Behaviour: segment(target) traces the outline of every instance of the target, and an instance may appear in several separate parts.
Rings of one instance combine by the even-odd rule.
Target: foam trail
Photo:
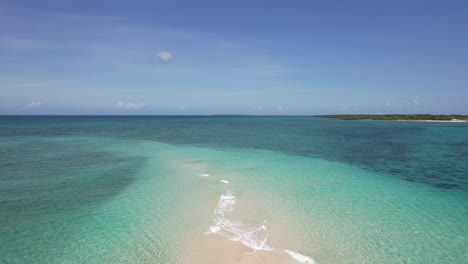
[[[227,237],[231,240],[240,242],[244,245],[250,248],[255,252],[261,250],[271,251],[276,249],[272,247],[268,245],[267,240],[268,236],[268,232],[265,221],[257,225],[249,225],[240,221],[234,221],[226,218],[226,213],[233,211],[237,200],[237,198],[231,191],[227,191],[219,196],[218,206],[215,208],[214,213],[213,225],[210,226],[208,233],[216,233]],[[292,250],[284,249],[277,249],[278,250],[282,250],[298,263],[303,264],[316,264],[312,258]]]
[[[221,230],[225,219],[224,217],[225,213],[233,210],[233,207],[236,202],[236,197],[229,191],[225,193],[227,194],[223,194],[220,196],[217,208],[215,208],[215,212],[214,225],[210,226],[210,231],[215,233]]]
[[[202,173],[204,174],[198,174],[199,176],[204,177],[208,177],[211,175],[207,173]]]
[[[294,259],[300,263],[305,264],[315,264],[315,261],[310,257],[299,253],[291,250],[285,249],[283,250]]]
[[[221,183],[229,184],[230,183],[226,180],[220,180]]]
[[[255,251],[260,250],[271,250],[272,248],[266,243],[268,235],[267,229],[264,222],[258,225],[252,226],[239,221],[233,221],[225,217],[225,213],[232,211],[236,202],[236,197],[229,191],[228,191],[220,196],[217,208],[215,210],[214,224],[209,228],[211,233],[217,233],[225,236],[234,241],[240,242]]]

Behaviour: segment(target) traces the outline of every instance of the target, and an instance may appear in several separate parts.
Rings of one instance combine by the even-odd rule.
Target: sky
[[[151,114],[159,115],[238,114],[263,115],[301,115],[355,113],[377,114],[398,113],[468,114],[468,1],[398,1],[311,1],[191,1],[43,0],[0,0],[0,114],[129,115]]]

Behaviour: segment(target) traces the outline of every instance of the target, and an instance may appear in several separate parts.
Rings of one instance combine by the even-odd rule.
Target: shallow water
[[[230,263],[234,260],[241,263],[290,263],[296,261],[323,263],[465,263],[468,258],[468,125],[463,123],[355,122],[303,117],[1,117],[0,123],[0,263],[197,263],[211,263]],[[220,260],[214,251],[225,253],[233,258]]]

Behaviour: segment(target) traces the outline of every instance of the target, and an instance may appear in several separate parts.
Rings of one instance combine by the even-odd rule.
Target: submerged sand
[[[205,164],[183,159],[176,159],[177,167],[191,173],[186,175],[192,180],[199,181],[200,193],[187,205],[191,220],[199,231],[183,242],[180,250],[180,263],[195,264],[265,264],[269,263],[284,264],[302,263],[307,264],[315,263],[311,257],[300,253],[291,248],[296,244],[300,231],[294,229],[292,224],[291,217],[287,212],[281,212],[264,204],[265,197],[258,197],[257,193],[249,192],[248,185],[230,180],[235,178],[226,174],[220,175]]]
[[[190,241],[182,260],[183,263],[202,264],[220,264],[224,263],[249,264],[280,264],[303,263],[315,263],[307,257],[302,255],[302,260],[295,259],[284,250],[282,249],[260,250],[256,251],[244,245],[240,242],[231,240],[218,234],[205,234],[197,237]]]

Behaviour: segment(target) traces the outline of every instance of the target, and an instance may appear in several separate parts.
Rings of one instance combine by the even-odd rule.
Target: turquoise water
[[[303,117],[0,117],[0,263],[189,263],[184,258],[186,244],[215,227],[221,227],[219,233],[248,244],[243,232],[262,223],[266,227],[252,232],[254,244],[272,248],[290,249],[312,258],[318,263],[468,263],[468,123],[444,123],[349,121]],[[220,197],[233,197],[232,212],[245,210],[244,216],[231,216],[229,208],[219,214]],[[236,217],[246,224],[236,230],[225,224]],[[248,209],[254,203],[255,210]]]

